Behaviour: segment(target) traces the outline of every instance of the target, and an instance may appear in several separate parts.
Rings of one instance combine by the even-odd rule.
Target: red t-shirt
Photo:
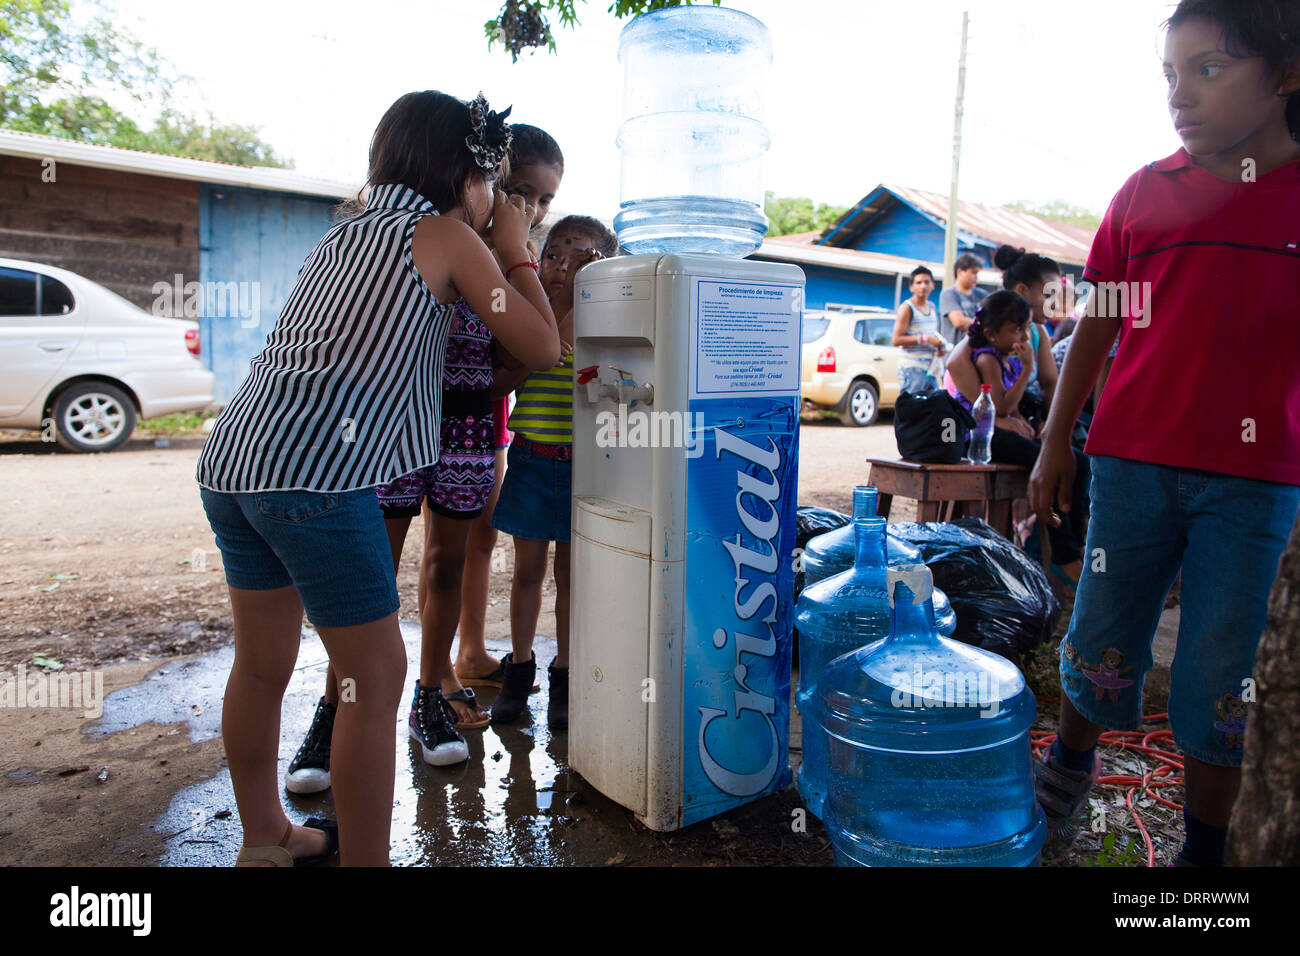
[[[1202,169],[1181,150],[1140,170],[1128,180],[1111,204],[1092,245],[1084,277],[1095,283],[1125,283],[1130,293],[1123,317],[1121,340],[1086,447],[1088,453],[1300,485],[1300,162],[1290,163],[1251,182],[1227,182]]]

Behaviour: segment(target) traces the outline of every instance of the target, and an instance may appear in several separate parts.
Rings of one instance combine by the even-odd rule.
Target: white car
[[[32,428],[74,451],[108,451],[128,440],[138,419],[203,408],[213,401],[214,375],[201,364],[197,321],[153,316],[100,285],[74,273],[34,262],[0,258],[0,428]]]

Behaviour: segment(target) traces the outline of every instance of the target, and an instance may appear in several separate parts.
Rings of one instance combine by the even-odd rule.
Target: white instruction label
[[[758,282],[695,279],[692,289],[691,366],[690,398],[755,395],[798,395],[800,391],[802,288],[798,285]]]

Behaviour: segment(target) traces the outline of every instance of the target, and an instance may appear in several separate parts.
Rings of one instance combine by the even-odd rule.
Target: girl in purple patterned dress
[[[444,364],[440,454],[438,462],[376,489],[396,556],[412,519],[425,503],[426,535],[418,587],[422,637],[419,675],[410,716],[411,735],[421,743],[425,762],[444,766],[468,759],[469,749],[458,728],[474,729],[486,726],[489,715],[479,710],[473,690],[462,686],[452,667],[450,652],[460,614],[462,582],[471,522],[481,514],[495,483],[495,426],[491,393],[493,378],[492,334],[462,299],[455,304],[455,317],[448,339]],[[420,718],[422,708],[429,716]]]

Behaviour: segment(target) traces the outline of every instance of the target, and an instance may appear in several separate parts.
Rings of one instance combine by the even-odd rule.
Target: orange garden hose
[[[1158,803],[1176,810],[1182,810],[1182,806],[1160,795],[1158,791],[1166,787],[1183,785],[1183,758],[1173,741],[1171,730],[1106,731],[1100,737],[1098,743],[1146,755],[1157,762],[1156,766],[1140,776],[1128,774],[1103,775],[1098,779],[1097,784],[1127,788],[1125,804],[1144,841],[1147,852],[1147,867],[1155,867],[1155,847],[1137,809],[1137,802],[1144,793]],[[1053,731],[1030,732],[1035,757],[1039,759],[1058,735]],[[1143,717],[1143,723],[1168,722],[1167,712]],[[1039,698],[1040,705],[1060,702],[1051,699]]]

